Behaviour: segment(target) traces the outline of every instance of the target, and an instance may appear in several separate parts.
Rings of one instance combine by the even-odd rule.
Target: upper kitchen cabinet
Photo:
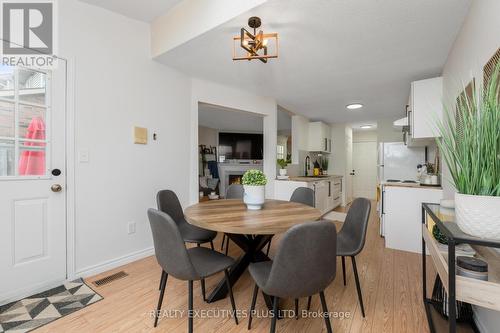
[[[332,149],[331,144],[332,146],[330,126],[322,122],[310,122],[309,125],[308,146],[310,148],[307,150],[314,152],[321,152],[330,153]]]
[[[411,86],[410,103],[408,112],[409,134],[410,140],[429,139],[439,137],[436,124],[442,120],[443,112],[443,81],[442,77],[437,77],[429,79],[412,82]]]

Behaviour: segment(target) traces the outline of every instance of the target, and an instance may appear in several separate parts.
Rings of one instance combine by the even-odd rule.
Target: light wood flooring
[[[357,257],[357,261],[365,304],[366,318],[362,318],[357,298],[355,284],[350,259],[346,259],[347,273],[347,286],[343,286],[340,259],[337,264],[337,276],[335,280],[325,292],[329,311],[349,313],[349,318],[331,320],[335,332],[429,332],[422,302],[421,275],[421,255],[386,249],[383,240],[378,234],[379,222],[373,202],[366,244],[362,253]],[[37,333],[50,332],[187,332],[187,318],[161,318],[157,328],[153,328],[153,320],[149,315],[156,306],[159,294],[158,288],[161,271],[154,257],[149,257],[85,280],[105,298],[99,302],[56,321],[39,329]],[[237,327],[231,317],[206,319],[194,318],[194,331],[202,333],[213,332],[247,332],[248,318],[240,318],[240,323]],[[177,280],[169,277],[163,305],[164,310],[187,310],[187,282]],[[276,332],[327,332],[322,318],[279,319]],[[237,309],[248,310],[250,305],[253,282],[247,271],[233,288]],[[200,284],[195,281],[194,296],[194,308],[198,310],[231,309],[228,298],[211,304],[203,303],[201,296]],[[120,270],[124,270],[129,276],[101,287],[94,287],[91,282]],[[270,318],[254,318],[251,332],[269,332]],[[435,274],[429,257],[428,262],[428,289],[432,289]],[[207,279],[207,294],[222,277],[222,274]],[[230,256],[237,257],[241,250],[232,242],[230,248]],[[265,306],[262,296],[258,296],[256,310],[265,311]],[[319,297],[315,296],[310,310],[320,310]],[[447,331],[444,322],[435,316],[438,323],[438,331]],[[284,309],[293,309],[293,300],[287,300],[282,303]],[[271,257],[279,241],[277,236],[272,242]],[[216,249],[220,248],[221,234],[216,241]],[[302,309],[306,306],[306,299],[302,299],[300,305]],[[462,332],[470,332],[469,328],[458,330]]]

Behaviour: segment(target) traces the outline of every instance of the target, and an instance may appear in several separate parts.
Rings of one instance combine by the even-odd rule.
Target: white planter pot
[[[500,197],[491,196],[469,195],[457,193],[455,195],[455,218],[456,222],[462,231],[470,235],[482,238],[500,240]]]
[[[287,169],[279,169],[279,172],[280,176],[286,176],[287,174]]]
[[[249,210],[260,210],[265,201],[265,186],[258,186],[244,185],[244,195],[243,200]]]

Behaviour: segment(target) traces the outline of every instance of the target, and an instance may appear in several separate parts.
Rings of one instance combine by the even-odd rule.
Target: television
[[[240,159],[259,160],[263,159],[263,134],[235,133],[219,132],[219,156],[225,156],[226,159]]]

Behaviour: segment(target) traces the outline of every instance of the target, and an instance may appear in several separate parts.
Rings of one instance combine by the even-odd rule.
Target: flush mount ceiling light
[[[278,33],[269,33],[265,34],[262,30],[257,33],[257,28],[261,27],[261,19],[258,17],[249,17],[248,24],[253,30],[253,34],[244,28],[242,28],[239,36],[233,37],[233,60],[249,60],[258,59],[264,63],[267,63],[268,59],[274,58],[278,57]],[[238,43],[241,48],[236,47]]]
[[[359,127],[362,129],[368,129],[372,128],[372,125],[363,125]]]
[[[352,110],[359,109],[363,107],[363,104],[357,103],[351,103],[353,104],[348,104],[346,107],[347,109]]]

